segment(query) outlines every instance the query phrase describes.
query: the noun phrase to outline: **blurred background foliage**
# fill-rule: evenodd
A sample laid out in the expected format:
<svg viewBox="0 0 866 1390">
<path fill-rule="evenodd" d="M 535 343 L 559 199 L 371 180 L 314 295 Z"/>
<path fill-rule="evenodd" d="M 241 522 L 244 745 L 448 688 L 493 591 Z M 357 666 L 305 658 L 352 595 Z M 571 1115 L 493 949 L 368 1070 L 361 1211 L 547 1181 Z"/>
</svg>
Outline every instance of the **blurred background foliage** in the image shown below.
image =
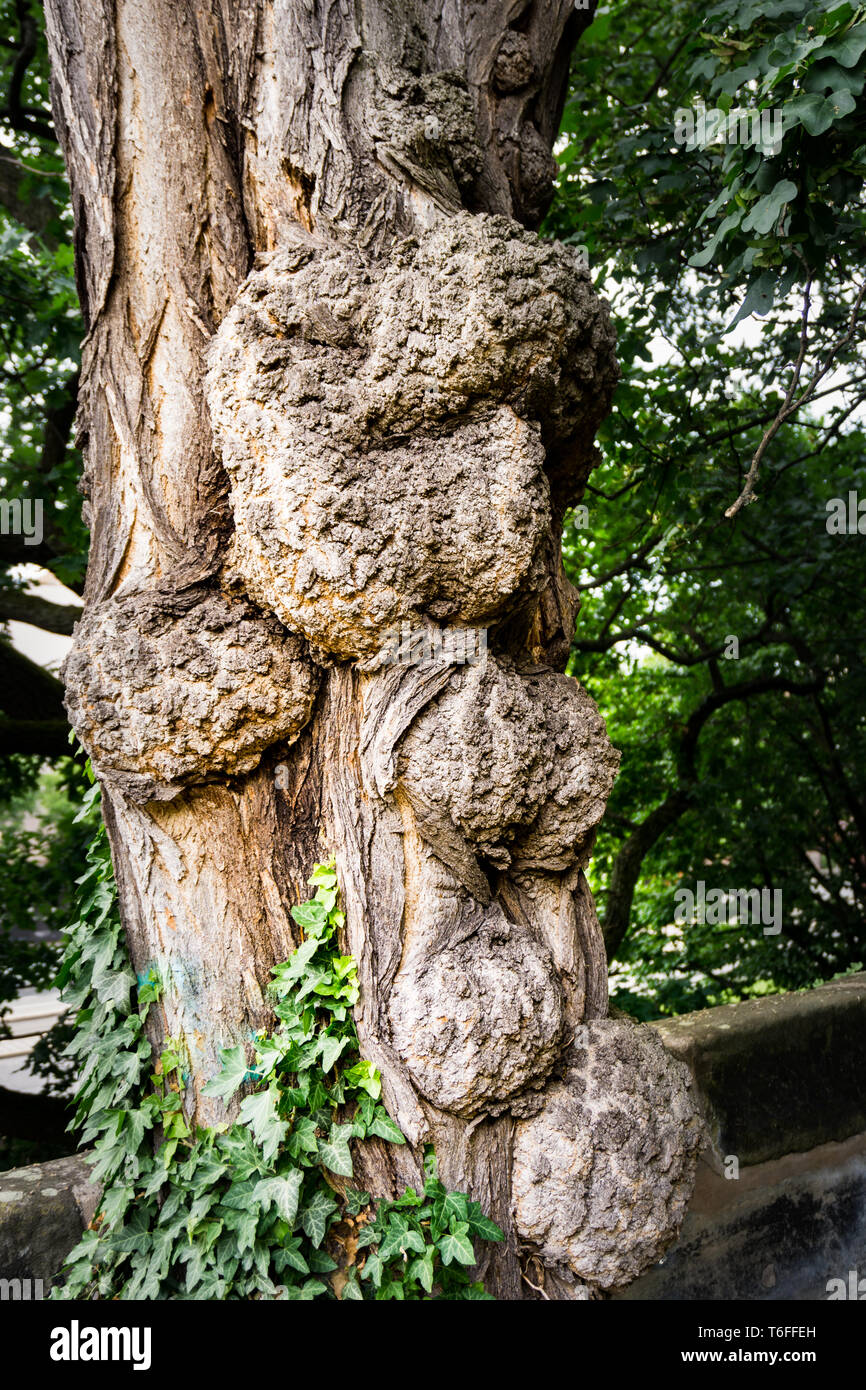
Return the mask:
<svg viewBox="0 0 866 1390">
<path fill-rule="evenodd" d="M 16 534 L 0 534 L 0 1038 L 4 1034 L 3 1008 L 23 990 L 48 988 L 59 966 L 59 933 L 67 920 L 92 827 L 74 823 L 87 785 L 82 762 L 70 756 L 69 733 L 57 671 L 19 652 L 10 639 L 9 623 L 25 623 L 45 634 L 69 636 L 77 612 L 73 603 L 53 601 L 33 592 L 34 565 L 48 571 L 76 594 L 83 585 L 88 539 L 77 488 L 81 464 L 74 442 L 79 346 L 83 331 L 74 279 L 73 230 L 68 187 L 50 112 L 49 70 L 41 5 L 30 0 L 0 0 L 0 497 L 42 502 L 42 538 L 35 546 Z M 0 1168 L 70 1151 L 75 1141 L 64 1133 L 63 1107 L 49 1093 L 68 1084 L 60 1054 L 67 1032 L 60 1024 L 40 1044 L 34 1062 L 44 1068 L 45 1102 L 0 1087 Z"/>
<path fill-rule="evenodd" d="M 558 152 L 559 187 L 542 232 L 586 247 L 594 283 L 612 302 L 623 374 L 612 413 L 599 434 L 600 461 L 580 508 L 566 518 L 563 556 L 584 597 L 569 666 L 597 699 L 624 759 L 591 872 L 610 952 L 613 999 L 645 1019 L 821 981 L 864 961 L 866 800 L 863 537 L 827 531 L 828 501 L 866 496 L 863 323 L 866 7 L 783 0 L 729 0 L 708 10 L 688 0 L 616 0 L 599 6 L 575 53 Z M 47 634 L 70 634 L 76 608 L 33 593 L 34 563 L 80 594 L 88 544 L 76 488 L 81 463 L 73 438 L 81 325 L 75 288 L 69 198 L 52 119 L 42 13 L 37 0 L 0 0 L 0 496 L 44 501 L 44 533 L 39 546 L 0 534 L 0 1009 L 23 988 L 44 988 L 57 965 L 56 930 L 65 919 L 91 827 L 74 819 L 87 787 L 81 762 L 71 757 L 57 674 L 15 651 L 8 624 L 25 622 Z M 674 892 L 701 880 L 709 887 L 782 890 L 783 930 L 769 937 L 756 924 L 674 924 Z M 676 140 L 684 111 L 774 112 L 783 122 L 781 143 Z M 36 1062 L 52 1090 L 65 1084 L 57 1049 L 62 1028 L 42 1044 Z M 0 1165 L 43 1153 L 39 1140 L 0 1138 Z"/>
</svg>

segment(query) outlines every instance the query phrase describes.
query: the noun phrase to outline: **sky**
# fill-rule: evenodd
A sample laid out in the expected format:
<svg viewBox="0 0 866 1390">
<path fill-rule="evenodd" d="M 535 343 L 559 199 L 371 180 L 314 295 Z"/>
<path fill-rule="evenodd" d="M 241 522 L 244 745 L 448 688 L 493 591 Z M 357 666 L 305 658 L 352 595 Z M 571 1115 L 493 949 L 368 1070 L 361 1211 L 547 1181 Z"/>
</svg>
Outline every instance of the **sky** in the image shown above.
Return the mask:
<svg viewBox="0 0 866 1390">
<path fill-rule="evenodd" d="M 72 638 L 46 632 L 29 624 L 17 622 L 10 622 L 8 626 L 11 643 L 18 651 L 40 665 L 56 672 L 72 645 Z M 36 565 L 27 564 L 16 568 L 12 573 L 28 581 L 27 592 L 57 604 L 82 606 L 80 597 L 66 587 L 50 572 Z"/>
</svg>

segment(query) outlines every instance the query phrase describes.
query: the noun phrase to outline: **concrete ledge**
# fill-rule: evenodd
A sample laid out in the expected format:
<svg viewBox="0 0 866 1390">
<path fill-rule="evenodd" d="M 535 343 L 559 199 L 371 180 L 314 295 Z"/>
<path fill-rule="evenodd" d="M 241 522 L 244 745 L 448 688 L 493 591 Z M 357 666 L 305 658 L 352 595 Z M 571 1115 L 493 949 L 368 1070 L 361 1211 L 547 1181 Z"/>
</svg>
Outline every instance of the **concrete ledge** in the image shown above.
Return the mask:
<svg viewBox="0 0 866 1390">
<path fill-rule="evenodd" d="M 677 1243 L 658 1264 L 613 1298 L 624 1301 L 783 1300 L 828 1300 L 828 1280 L 841 1279 L 848 1285 L 851 1270 L 866 1276 L 866 1134 L 839 1144 L 828 1144 L 806 1153 L 742 1170 L 739 1179 L 725 1179 L 704 1162 L 699 1165 L 696 1189 Z"/>
<path fill-rule="evenodd" d="M 774 996 L 706 1010 L 654 1024 L 667 1048 L 689 1065 L 697 1083 L 718 1159 L 734 1154 L 742 1165 L 753 1165 L 842 1140 L 866 1130 L 866 973 L 856 974 L 803 993 Z"/>
<path fill-rule="evenodd" d="M 42 1279 L 47 1290 L 94 1214 L 101 1190 L 90 1181 L 91 1166 L 80 1156 L 71 1156 L 41 1164 L 0 1173 L 0 1278 Z"/>
</svg>

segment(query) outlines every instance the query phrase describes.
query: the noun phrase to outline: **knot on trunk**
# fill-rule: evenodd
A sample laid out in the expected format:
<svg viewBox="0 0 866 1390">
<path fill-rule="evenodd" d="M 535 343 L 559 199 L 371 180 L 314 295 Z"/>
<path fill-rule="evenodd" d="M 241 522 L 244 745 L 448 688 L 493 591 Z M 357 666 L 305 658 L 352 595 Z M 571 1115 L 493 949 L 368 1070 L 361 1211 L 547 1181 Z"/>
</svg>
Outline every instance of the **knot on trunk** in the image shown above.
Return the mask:
<svg viewBox="0 0 866 1390">
<path fill-rule="evenodd" d="M 517 1230 L 546 1263 L 570 1270 L 588 1283 L 606 1290 L 626 1285 L 663 1254 L 676 1236 L 692 1192 L 698 1153 L 706 1131 L 691 1092 L 691 1076 L 684 1064 L 673 1058 L 650 1027 L 608 1019 L 589 1022 L 577 1028 L 562 1080 L 550 1084 L 538 1114 L 517 1122 L 514 1141 L 513 1202 Z"/>
<path fill-rule="evenodd" d="M 509 923 L 497 903 L 483 914 L 482 924 L 468 937 L 429 955 L 422 949 L 399 971 L 389 998 L 388 1011 L 393 1043 L 421 1093 L 438 1108 L 467 1117 L 482 1112 L 495 1115 L 528 1086 L 542 1086 L 554 1065 L 563 1040 L 564 1017 L 562 994 L 550 953 L 529 929 Z"/>
<path fill-rule="evenodd" d="M 172 798 L 184 786 L 252 771 L 268 747 L 282 740 L 293 742 L 310 717 L 318 677 L 301 641 L 243 597 L 229 597 L 200 585 L 178 591 L 142 592 L 111 599 L 91 609 L 76 626 L 74 644 L 63 669 L 70 722 L 90 756 L 97 775 L 136 802 Z"/>
<path fill-rule="evenodd" d="M 458 213 L 421 236 L 398 243 L 389 260 L 373 264 L 352 249 L 322 242 L 302 232 L 247 280 L 212 344 L 208 394 L 215 440 L 230 478 L 235 527 L 234 559 L 251 595 L 322 652 L 344 660 L 372 657 L 401 621 L 487 625 L 504 617 L 546 583 L 542 554 L 551 518 L 546 452 L 585 462 L 595 427 L 606 412 L 616 375 L 612 332 L 605 309 L 569 248 L 543 241 L 504 218 Z"/>
<path fill-rule="evenodd" d="M 365 127 L 375 140 L 377 159 L 391 174 L 408 179 L 429 194 L 440 207 L 458 209 L 461 198 L 469 193 L 482 171 L 483 159 L 477 136 L 475 113 L 464 75 L 453 70 L 416 74 L 394 64 L 382 63 L 376 70 L 377 85 L 366 113 Z"/>
<path fill-rule="evenodd" d="M 411 802 L 426 808 L 422 831 L 442 818 L 496 868 L 563 870 L 586 863 L 616 775 L 621 755 L 612 747 L 594 701 L 574 678 L 549 672 L 524 674 L 511 663 L 488 655 L 485 666 L 467 667 L 452 676 L 446 689 L 417 717 L 401 743 L 397 766 L 399 781 Z"/>
</svg>

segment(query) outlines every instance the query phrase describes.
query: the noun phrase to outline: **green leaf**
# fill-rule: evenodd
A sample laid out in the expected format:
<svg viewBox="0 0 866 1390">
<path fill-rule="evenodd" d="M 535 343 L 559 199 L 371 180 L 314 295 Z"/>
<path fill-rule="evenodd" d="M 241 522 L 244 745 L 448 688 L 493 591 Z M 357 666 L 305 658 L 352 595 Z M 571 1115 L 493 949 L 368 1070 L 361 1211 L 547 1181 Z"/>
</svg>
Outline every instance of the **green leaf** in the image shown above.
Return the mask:
<svg viewBox="0 0 866 1390">
<path fill-rule="evenodd" d="M 486 1241 L 501 1242 L 504 1238 L 504 1233 L 498 1225 L 484 1214 L 478 1202 L 470 1202 L 469 1207 L 469 1225 L 471 1233 Z"/>
<path fill-rule="evenodd" d="M 344 1128 L 333 1126 L 328 1140 L 319 1140 L 318 1156 L 323 1165 L 337 1175 L 347 1177 L 353 1176 L 353 1164 L 349 1144 L 349 1135 L 345 1132 L 350 1126 Z"/>
<path fill-rule="evenodd" d="M 848 68 L 856 66 L 866 49 L 866 21 L 861 20 L 839 39 L 832 40 L 823 50 L 822 57 L 832 57 L 844 67 Z"/>
<path fill-rule="evenodd" d="M 239 1116 L 241 1123 L 249 1125 L 256 1140 L 262 1147 L 266 1160 L 270 1161 L 275 1155 L 288 1128 L 287 1124 L 279 1120 L 277 1113 L 277 1103 L 278 1099 L 276 1088 L 272 1085 L 266 1090 L 247 1097 L 242 1102 Z"/>
<path fill-rule="evenodd" d="M 710 240 L 701 252 L 695 254 L 689 260 L 689 265 L 697 268 L 701 268 L 709 264 L 715 257 L 722 243 L 729 232 L 741 222 L 742 212 L 738 209 L 724 219 Z"/>
<path fill-rule="evenodd" d="M 327 912 L 323 905 L 314 900 L 309 902 L 291 907 L 291 914 L 296 923 L 301 926 L 305 933 L 321 927 L 327 920 Z"/>
<path fill-rule="evenodd" d="M 396 1123 L 387 1113 L 381 1105 L 376 1111 L 372 1120 L 368 1127 L 368 1132 L 389 1142 L 397 1144 L 405 1144 L 405 1138 Z"/>
<path fill-rule="evenodd" d="M 291 1268 L 304 1275 L 311 1273 L 309 1267 L 301 1252 L 301 1236 L 295 1236 L 280 1249 L 275 1252 L 273 1259 L 276 1270 L 281 1273 L 287 1268 Z"/>
<path fill-rule="evenodd" d="M 790 180 L 779 180 L 770 193 L 758 199 L 742 224 L 742 231 L 752 230 L 763 237 L 773 231 L 778 223 L 782 210 L 797 194 L 797 185 Z"/>
<path fill-rule="evenodd" d="M 856 109 L 857 101 L 849 90 L 837 90 L 825 97 L 815 93 L 800 94 L 784 106 L 786 125 L 790 122 L 800 122 L 810 136 L 815 137 L 825 133 L 835 122 Z"/>
<path fill-rule="evenodd" d="M 330 1071 L 341 1054 L 351 1042 L 351 1037 L 337 1038 L 325 1033 L 320 1039 L 319 1048 L 321 1059 L 322 1069 L 326 1074 Z"/>
<path fill-rule="evenodd" d="M 318 1150 L 318 1141 L 315 1122 L 307 1115 L 299 1115 L 293 1122 L 291 1131 L 285 1145 L 286 1152 L 292 1157 L 300 1160 L 305 1155 L 315 1155 Z"/>
<path fill-rule="evenodd" d="M 331 1219 L 338 1208 L 335 1199 L 321 1188 L 317 1188 L 308 1202 L 304 1204 L 299 1215 L 299 1221 L 302 1228 L 309 1237 L 315 1247 L 320 1246 L 330 1224 Z"/>
<path fill-rule="evenodd" d="M 468 1235 L 468 1224 L 464 1222 L 458 1222 L 453 1225 L 452 1229 L 441 1237 L 438 1242 L 438 1248 L 444 1265 L 448 1266 L 455 1261 L 463 1265 L 471 1266 L 477 1262 L 471 1241 Z"/>
<path fill-rule="evenodd" d="M 231 1048 L 220 1050 L 221 1072 L 203 1087 L 203 1094 L 227 1100 L 231 1098 L 243 1083 L 248 1071 L 245 1049 L 241 1043 Z"/>
<path fill-rule="evenodd" d="M 427 1248 L 424 1254 L 410 1262 L 407 1269 L 407 1273 L 410 1278 L 417 1278 L 427 1293 L 432 1293 L 434 1276 L 435 1258 L 435 1250 L 432 1246 Z"/>
<path fill-rule="evenodd" d="M 776 276 L 771 272 L 763 272 L 751 282 L 743 301 L 734 317 L 724 330 L 729 333 L 739 322 L 753 313 L 766 315 L 772 307 L 776 284 Z"/>
<path fill-rule="evenodd" d="M 282 1176 L 265 1177 L 259 1180 L 253 1190 L 253 1199 L 261 1205 L 264 1211 L 276 1207 L 282 1220 L 292 1227 L 296 1216 L 304 1177 L 302 1169 L 296 1169 Z"/>
</svg>

